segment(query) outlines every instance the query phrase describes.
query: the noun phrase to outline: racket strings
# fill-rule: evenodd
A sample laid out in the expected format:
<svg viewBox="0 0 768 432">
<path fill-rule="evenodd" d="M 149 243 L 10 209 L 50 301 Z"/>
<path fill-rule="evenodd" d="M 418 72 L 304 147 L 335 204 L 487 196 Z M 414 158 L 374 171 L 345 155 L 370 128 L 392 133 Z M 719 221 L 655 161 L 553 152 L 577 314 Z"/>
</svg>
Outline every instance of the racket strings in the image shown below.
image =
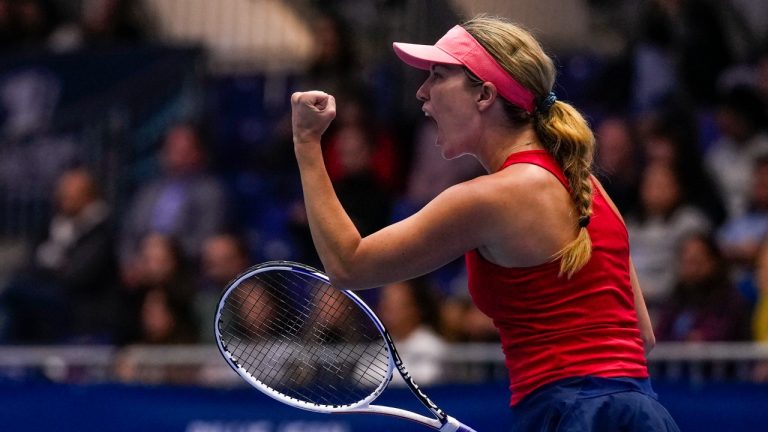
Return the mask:
<svg viewBox="0 0 768 432">
<path fill-rule="evenodd" d="M 312 309 L 322 315 L 327 315 L 327 320 L 318 322 L 321 331 L 315 331 L 318 348 L 323 352 L 327 351 L 325 343 L 340 337 L 342 351 L 338 353 L 338 347 L 335 354 L 354 359 L 362 358 L 369 367 L 374 366 L 382 374 L 386 374 L 388 370 L 388 363 L 376 362 L 381 356 L 371 354 L 367 348 L 368 344 L 353 343 L 356 337 L 362 338 L 364 342 L 381 342 L 380 346 L 386 350 L 381 335 L 370 320 L 366 318 L 360 319 L 364 315 L 348 297 L 325 282 L 312 278 L 304 281 L 313 284 L 313 298 L 317 303 L 306 302 L 302 308 L 308 313 L 304 316 L 310 317 Z M 377 385 L 382 381 L 379 379 L 368 383 Z M 278 272 L 278 276 L 285 278 L 285 274 Z M 337 321 L 337 324 L 332 326 L 327 323 Z M 287 277 L 285 283 L 292 283 Z M 343 338 L 342 334 L 346 334 L 348 338 Z M 358 325 L 358 323 L 365 324 L 365 326 Z"/>
<path fill-rule="evenodd" d="M 225 301 L 219 327 L 222 343 L 237 365 L 263 384 L 289 397 L 316 404 L 333 406 L 348 405 L 364 399 L 382 385 L 389 375 L 389 352 L 381 334 L 362 309 L 343 293 L 316 277 L 289 271 L 264 271 L 244 280 L 230 291 Z"/>
<path fill-rule="evenodd" d="M 380 333 L 375 328 L 368 319 L 356 320 L 354 312 L 362 313 L 349 298 L 323 281 L 312 279 L 313 285 L 313 294 L 310 298 L 315 300 L 315 304 L 306 303 L 303 309 L 308 311 L 312 308 L 320 317 L 319 326 L 313 327 L 316 345 L 315 355 L 310 357 L 309 363 L 314 365 L 319 358 L 322 367 L 327 371 L 335 374 L 340 378 L 344 378 L 342 367 L 351 363 L 346 359 L 351 359 L 359 369 L 364 365 L 366 371 L 374 369 L 378 372 L 378 376 L 371 377 L 370 373 L 359 374 L 358 385 L 377 387 L 388 372 L 388 361 L 382 365 L 380 360 L 378 367 L 371 368 L 371 364 L 375 364 L 380 357 L 367 353 L 370 343 L 381 339 Z M 355 325 L 356 321 L 368 324 L 367 328 L 360 327 Z M 328 342 L 337 343 L 329 350 Z M 360 345 L 358 338 L 362 338 L 365 343 Z M 280 272 L 279 276 L 286 276 Z"/>
</svg>

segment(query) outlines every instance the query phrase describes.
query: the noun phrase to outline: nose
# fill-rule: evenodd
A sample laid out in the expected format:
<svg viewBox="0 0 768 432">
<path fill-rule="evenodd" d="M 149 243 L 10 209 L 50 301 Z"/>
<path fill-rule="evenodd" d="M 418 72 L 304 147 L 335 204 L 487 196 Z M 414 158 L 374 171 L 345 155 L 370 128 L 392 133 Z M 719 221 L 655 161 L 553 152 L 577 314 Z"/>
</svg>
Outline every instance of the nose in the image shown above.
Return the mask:
<svg viewBox="0 0 768 432">
<path fill-rule="evenodd" d="M 428 100 L 429 92 L 429 84 L 430 80 L 428 79 L 424 81 L 424 82 L 419 88 L 416 93 L 416 97 L 418 101 L 424 102 Z"/>
</svg>

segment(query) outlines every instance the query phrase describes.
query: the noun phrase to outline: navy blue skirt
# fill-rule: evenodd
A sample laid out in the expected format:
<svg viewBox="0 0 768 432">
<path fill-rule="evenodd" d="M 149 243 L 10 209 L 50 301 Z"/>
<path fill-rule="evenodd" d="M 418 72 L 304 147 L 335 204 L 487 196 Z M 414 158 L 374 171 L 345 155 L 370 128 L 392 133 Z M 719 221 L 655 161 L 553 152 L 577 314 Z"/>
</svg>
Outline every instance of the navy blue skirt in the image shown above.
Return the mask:
<svg viewBox="0 0 768 432">
<path fill-rule="evenodd" d="M 512 407 L 513 432 L 576 432 L 599 431 L 634 432 L 663 431 L 680 432 L 668 411 L 657 400 L 657 396 L 653 390 L 649 379 L 621 378 L 603 378 L 587 376 L 564 379 L 541 387 Z"/>
</svg>

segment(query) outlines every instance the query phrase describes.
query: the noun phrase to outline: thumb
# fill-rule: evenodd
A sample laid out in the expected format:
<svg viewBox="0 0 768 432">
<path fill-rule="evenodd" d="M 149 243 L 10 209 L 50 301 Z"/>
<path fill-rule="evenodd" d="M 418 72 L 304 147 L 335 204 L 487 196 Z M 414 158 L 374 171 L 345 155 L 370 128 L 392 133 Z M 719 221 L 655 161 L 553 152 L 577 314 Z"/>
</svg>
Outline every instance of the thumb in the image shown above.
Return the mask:
<svg viewBox="0 0 768 432">
<path fill-rule="evenodd" d="M 321 91 L 309 91 L 307 92 L 296 92 L 292 94 L 291 99 L 292 105 L 305 105 L 319 111 L 321 111 L 325 109 L 329 95 Z"/>
<path fill-rule="evenodd" d="M 332 96 L 326 93 L 318 91 L 308 92 L 308 96 L 310 96 L 306 102 L 309 105 L 321 112 L 325 111 L 329 106 Z"/>
<path fill-rule="evenodd" d="M 336 108 L 335 97 L 329 94 L 325 94 L 321 104 L 315 105 L 319 110 L 325 112 L 335 112 Z"/>
</svg>

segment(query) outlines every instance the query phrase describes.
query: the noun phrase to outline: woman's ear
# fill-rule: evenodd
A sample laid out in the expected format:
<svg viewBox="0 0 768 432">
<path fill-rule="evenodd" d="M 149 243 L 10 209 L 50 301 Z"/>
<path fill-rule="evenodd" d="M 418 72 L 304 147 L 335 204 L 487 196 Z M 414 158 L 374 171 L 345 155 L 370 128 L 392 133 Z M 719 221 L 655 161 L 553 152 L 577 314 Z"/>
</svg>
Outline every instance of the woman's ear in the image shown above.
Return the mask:
<svg viewBox="0 0 768 432">
<path fill-rule="evenodd" d="M 479 88 L 479 90 L 476 96 L 476 101 L 478 108 L 481 112 L 486 110 L 490 108 L 493 104 L 498 95 L 498 91 L 494 83 L 488 82 L 484 82 Z"/>
</svg>

